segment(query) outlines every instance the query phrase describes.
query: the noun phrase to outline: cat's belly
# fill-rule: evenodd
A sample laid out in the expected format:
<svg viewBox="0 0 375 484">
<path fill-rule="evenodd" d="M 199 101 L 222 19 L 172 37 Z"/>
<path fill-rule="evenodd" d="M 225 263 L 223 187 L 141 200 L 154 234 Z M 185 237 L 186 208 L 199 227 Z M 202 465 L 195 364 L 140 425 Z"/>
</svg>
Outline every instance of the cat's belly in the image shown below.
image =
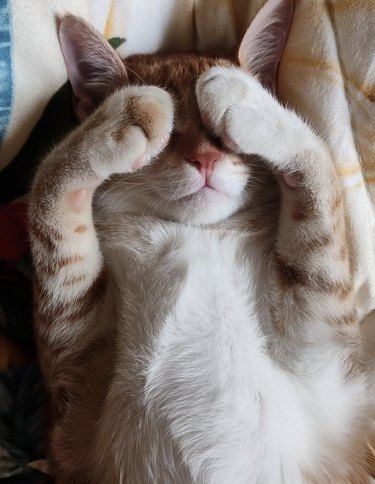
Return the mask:
<svg viewBox="0 0 375 484">
<path fill-rule="evenodd" d="M 279 334 L 270 330 L 272 325 L 268 319 L 268 258 L 263 246 L 241 233 L 219 233 L 165 224 L 143 225 L 137 228 L 135 223 L 127 223 L 123 242 L 119 238 L 105 254 L 114 282 L 111 296 L 117 309 L 116 368 L 110 393 L 107 399 L 101 431 L 107 442 L 114 442 L 112 449 L 125 449 L 119 459 L 131 477 L 130 483 L 185 484 L 300 484 L 303 471 L 326 465 L 328 447 L 331 461 L 343 466 L 341 442 L 345 442 L 345 430 L 362 408 L 363 383 L 361 379 L 346 382 L 342 375 L 341 348 L 330 328 L 317 321 L 311 321 L 305 329 L 307 343 L 296 335 L 284 348 Z M 279 351 L 278 360 L 268 349 L 273 345 Z M 103 446 L 99 441 L 98 448 L 101 454 Z"/>
<path fill-rule="evenodd" d="M 187 467 L 194 482 L 247 483 L 256 482 L 257 476 L 262 475 L 266 482 L 279 483 L 279 466 L 264 460 L 264 445 L 267 440 L 267 454 L 277 461 L 281 458 L 279 444 L 273 444 L 273 435 L 276 427 L 278 439 L 285 429 L 289 436 L 282 451 L 297 456 L 306 445 L 295 436 L 306 426 L 301 406 L 289 380 L 271 361 L 265 348 L 265 340 L 258 322 L 256 299 L 258 288 L 252 284 L 261 270 L 252 259 L 242 254 L 242 241 L 199 233 L 164 239 L 164 244 L 156 244 L 155 255 L 148 254 L 141 263 L 130 260 L 129 253 L 116 265 L 118 273 L 127 272 L 125 288 L 120 288 L 122 305 L 119 333 L 120 373 L 127 381 L 127 386 L 138 391 L 138 401 L 146 408 L 151 421 L 159 422 Z M 295 472 L 291 468 L 288 476 L 293 477 Z M 129 375 L 129 367 L 137 369 Z"/>
<path fill-rule="evenodd" d="M 163 415 L 170 433 L 176 441 L 185 461 L 189 463 L 189 470 L 195 482 L 218 482 L 223 483 L 235 480 L 239 484 L 249 482 L 249 469 L 244 468 L 244 462 L 248 463 L 254 456 L 254 449 L 250 449 L 249 420 L 261 411 L 261 402 L 257 400 L 251 380 L 252 360 L 258 358 L 263 346 L 252 301 L 252 292 L 244 276 L 244 266 L 240 267 L 234 255 L 228 252 L 222 252 L 220 257 L 214 257 L 214 248 L 210 254 L 189 261 L 185 282 L 172 309 L 165 319 L 159 333 L 155 339 L 152 354 L 146 375 L 145 397 L 155 415 Z M 227 476 L 225 469 L 231 469 Z"/>
</svg>

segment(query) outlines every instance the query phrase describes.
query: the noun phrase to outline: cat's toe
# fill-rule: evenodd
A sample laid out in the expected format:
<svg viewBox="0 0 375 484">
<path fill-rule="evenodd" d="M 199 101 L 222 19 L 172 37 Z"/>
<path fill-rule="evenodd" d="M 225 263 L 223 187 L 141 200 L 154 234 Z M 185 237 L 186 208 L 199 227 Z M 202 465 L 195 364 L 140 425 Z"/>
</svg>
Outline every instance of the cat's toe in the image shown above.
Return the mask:
<svg viewBox="0 0 375 484">
<path fill-rule="evenodd" d="M 146 86 L 142 87 L 137 87 L 137 95 L 132 99 L 128 108 L 131 112 L 131 116 L 134 120 L 136 125 L 140 127 L 144 133 L 147 140 L 146 147 L 146 158 L 151 159 L 155 156 L 165 147 L 169 140 L 170 134 L 173 128 L 173 122 L 174 112 L 173 101 L 169 93 L 159 87 L 153 86 Z"/>
<path fill-rule="evenodd" d="M 201 75 L 197 81 L 196 90 L 197 99 L 203 121 L 206 126 L 218 136 L 225 137 L 223 119 L 226 113 L 231 106 L 241 103 L 246 97 L 248 93 L 248 75 L 244 73 L 237 68 L 213 67 Z"/>
<path fill-rule="evenodd" d="M 127 173 L 141 168 L 151 162 L 153 157 L 157 155 L 168 143 L 173 126 L 173 118 L 174 112 L 172 98 L 166 91 L 155 86 L 127 86 L 112 94 L 105 102 L 100 110 L 103 115 L 99 120 L 101 127 L 105 132 L 112 157 L 112 162 L 101 167 L 106 177 L 113 173 Z"/>
</svg>

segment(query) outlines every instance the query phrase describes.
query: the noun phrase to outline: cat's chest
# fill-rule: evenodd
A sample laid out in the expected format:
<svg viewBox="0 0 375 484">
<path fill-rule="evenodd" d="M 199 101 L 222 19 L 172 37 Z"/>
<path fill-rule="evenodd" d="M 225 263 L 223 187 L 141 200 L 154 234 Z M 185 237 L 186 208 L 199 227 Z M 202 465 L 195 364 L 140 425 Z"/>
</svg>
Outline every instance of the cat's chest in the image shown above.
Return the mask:
<svg viewBox="0 0 375 484">
<path fill-rule="evenodd" d="M 131 228 L 108 252 L 109 264 L 114 278 L 120 312 L 138 320 L 146 318 L 145 324 L 157 331 L 169 323 L 170 317 L 174 318 L 176 329 L 201 327 L 201 331 L 208 327 L 210 321 L 227 325 L 242 316 L 247 317 L 253 308 L 256 290 L 252 276 L 254 263 L 246 251 L 247 236 L 241 232 L 193 229 L 176 224 L 138 224 L 132 224 Z"/>
</svg>

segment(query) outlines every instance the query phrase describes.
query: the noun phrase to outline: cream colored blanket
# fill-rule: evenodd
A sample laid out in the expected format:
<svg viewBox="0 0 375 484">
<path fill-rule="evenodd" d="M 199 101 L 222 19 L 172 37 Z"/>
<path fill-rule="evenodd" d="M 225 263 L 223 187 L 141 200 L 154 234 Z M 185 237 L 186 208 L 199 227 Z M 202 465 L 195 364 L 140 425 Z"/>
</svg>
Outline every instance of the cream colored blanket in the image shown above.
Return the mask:
<svg viewBox="0 0 375 484">
<path fill-rule="evenodd" d="M 280 71 L 280 97 L 305 117 L 326 140 L 331 147 L 344 188 L 359 309 L 363 317 L 375 309 L 375 239 L 374 235 L 375 167 L 375 0 L 297 0 L 295 14 L 290 35 Z M 25 140 L 50 96 L 67 78 L 57 39 L 55 18 L 57 14 L 69 11 L 89 19 L 107 38 L 120 37 L 127 39 L 118 50 L 122 56 L 138 52 L 173 51 L 194 49 L 208 51 L 235 45 L 265 0 L 79 0 L 18 0 L 10 3 L 13 32 L 13 105 L 5 139 L 0 151 L 0 167 L 5 165 L 15 154 Z"/>
</svg>

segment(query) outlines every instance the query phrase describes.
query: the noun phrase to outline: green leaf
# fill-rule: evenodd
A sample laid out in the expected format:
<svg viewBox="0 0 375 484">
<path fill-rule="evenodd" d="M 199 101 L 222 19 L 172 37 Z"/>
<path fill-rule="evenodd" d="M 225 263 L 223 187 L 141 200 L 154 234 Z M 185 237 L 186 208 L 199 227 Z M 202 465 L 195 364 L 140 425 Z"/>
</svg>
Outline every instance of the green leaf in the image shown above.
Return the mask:
<svg viewBox="0 0 375 484">
<path fill-rule="evenodd" d="M 109 39 L 108 40 L 109 44 L 113 47 L 112 48 L 116 49 L 122 45 L 126 40 L 125 38 L 117 37 L 113 37 Z"/>
</svg>

